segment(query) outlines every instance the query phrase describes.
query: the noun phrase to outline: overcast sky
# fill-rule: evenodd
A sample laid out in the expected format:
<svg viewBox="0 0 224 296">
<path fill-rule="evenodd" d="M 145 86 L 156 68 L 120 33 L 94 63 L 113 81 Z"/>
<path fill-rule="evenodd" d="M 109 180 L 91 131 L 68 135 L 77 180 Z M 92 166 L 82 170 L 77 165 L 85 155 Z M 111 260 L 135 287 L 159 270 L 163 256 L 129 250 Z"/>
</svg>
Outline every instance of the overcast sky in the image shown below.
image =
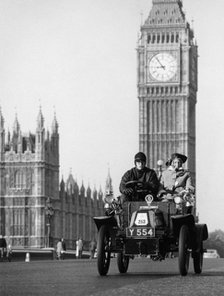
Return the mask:
<svg viewBox="0 0 224 296">
<path fill-rule="evenodd" d="M 145 21 L 152 5 L 150 0 L 0 0 L 0 104 L 5 121 L 5 128 L 11 132 L 16 112 L 23 132 L 35 132 L 36 120 L 40 104 L 45 120 L 45 127 L 50 129 L 55 111 L 59 123 L 60 141 L 60 175 L 66 179 L 71 169 L 78 183 L 98 188 L 101 184 L 103 191 L 109 166 L 115 193 L 118 194 L 119 181 L 124 172 L 133 166 L 133 156 L 138 150 L 138 105 L 136 80 L 137 76 L 137 57 L 136 52 L 137 38 L 141 22 L 141 12 Z M 199 50 L 199 85 L 197 111 L 197 205 L 200 221 L 208 224 L 209 230 L 224 229 L 224 199 L 223 195 L 224 171 L 224 139 L 223 130 L 224 124 L 223 83 L 224 72 L 223 51 L 224 3 L 220 0 L 184 0 L 183 4 L 187 19 L 194 27 Z"/>
</svg>

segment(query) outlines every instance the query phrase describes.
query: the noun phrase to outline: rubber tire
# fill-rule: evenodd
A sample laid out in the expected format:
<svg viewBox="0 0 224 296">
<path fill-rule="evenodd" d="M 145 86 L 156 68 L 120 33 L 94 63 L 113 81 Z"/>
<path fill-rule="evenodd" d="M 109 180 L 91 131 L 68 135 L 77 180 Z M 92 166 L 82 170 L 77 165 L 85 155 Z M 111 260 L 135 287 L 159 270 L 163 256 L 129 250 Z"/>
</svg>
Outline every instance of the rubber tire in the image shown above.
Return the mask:
<svg viewBox="0 0 224 296">
<path fill-rule="evenodd" d="M 203 260 L 203 243 L 200 250 L 201 251 L 194 254 L 193 263 L 194 267 L 194 271 L 196 274 L 200 274 L 202 272 Z"/>
<path fill-rule="evenodd" d="M 109 249 L 110 248 L 111 238 L 109 229 L 106 225 L 102 225 L 104 226 L 101 226 L 98 234 L 97 253 L 97 262 L 98 272 L 101 276 L 105 276 L 108 272 L 110 264 L 111 253 Z"/>
<path fill-rule="evenodd" d="M 117 261 L 118 269 L 120 273 L 126 273 L 128 269 L 129 263 L 129 256 L 124 256 L 124 254 L 122 253 L 118 253 L 117 256 Z"/>
<path fill-rule="evenodd" d="M 179 271 L 182 276 L 186 276 L 188 272 L 189 266 L 189 264 L 190 254 L 188 250 L 189 242 L 189 230 L 187 225 L 182 225 L 179 236 L 179 259 L 178 257 L 179 263 Z"/>
</svg>

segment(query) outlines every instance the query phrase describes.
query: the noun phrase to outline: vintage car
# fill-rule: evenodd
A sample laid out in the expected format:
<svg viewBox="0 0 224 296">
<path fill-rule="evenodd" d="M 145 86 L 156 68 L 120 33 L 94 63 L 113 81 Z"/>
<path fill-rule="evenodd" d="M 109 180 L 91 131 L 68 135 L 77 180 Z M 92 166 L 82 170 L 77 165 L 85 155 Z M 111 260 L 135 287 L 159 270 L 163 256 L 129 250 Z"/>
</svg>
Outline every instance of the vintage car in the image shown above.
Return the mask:
<svg viewBox="0 0 224 296">
<path fill-rule="evenodd" d="M 203 255 L 204 251 L 202 242 L 208 238 L 208 232 L 206 224 L 198 224 L 195 214 L 195 200 L 193 195 L 185 191 L 183 191 L 177 195 L 174 194 L 169 200 L 165 199 L 161 201 L 153 201 L 152 195 L 145 195 L 145 201 L 140 202 L 136 201 L 124 202 L 122 206 L 119 201 L 110 196 L 105 197 L 105 201 L 107 208 L 104 216 L 93 218 L 98 229 L 97 256 L 97 261 L 98 273 L 102 276 L 106 276 L 109 270 L 111 255 L 113 253 L 117 253 L 117 262 L 119 273 L 126 273 L 129 265 L 129 258 L 134 259 L 135 256 L 144 256 L 153 260 L 162 260 L 166 258 L 169 253 L 178 252 L 178 259 L 179 271 L 182 276 L 187 275 L 189 266 L 190 255 L 193 259 L 194 270 L 196 274 L 202 273 Z M 142 182 L 134 181 L 126 183 L 126 186 L 132 187 L 137 195 L 139 192 L 142 196 L 144 185 Z"/>
</svg>

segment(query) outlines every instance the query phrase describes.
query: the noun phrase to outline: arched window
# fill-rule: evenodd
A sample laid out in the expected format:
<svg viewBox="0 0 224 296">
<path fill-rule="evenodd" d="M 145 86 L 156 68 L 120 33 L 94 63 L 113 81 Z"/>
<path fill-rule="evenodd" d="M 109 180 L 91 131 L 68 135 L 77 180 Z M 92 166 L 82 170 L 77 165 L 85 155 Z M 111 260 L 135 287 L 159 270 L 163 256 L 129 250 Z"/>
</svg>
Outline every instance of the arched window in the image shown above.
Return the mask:
<svg viewBox="0 0 224 296">
<path fill-rule="evenodd" d="M 166 42 L 169 43 L 169 36 L 170 38 L 169 33 L 167 33 L 166 38 Z"/>
<path fill-rule="evenodd" d="M 155 43 L 156 38 L 155 34 L 153 34 L 152 41 L 152 43 Z"/>
<path fill-rule="evenodd" d="M 23 171 L 21 170 L 19 170 L 15 172 L 15 187 L 18 188 L 25 188 L 26 186 L 26 177 Z"/>
</svg>

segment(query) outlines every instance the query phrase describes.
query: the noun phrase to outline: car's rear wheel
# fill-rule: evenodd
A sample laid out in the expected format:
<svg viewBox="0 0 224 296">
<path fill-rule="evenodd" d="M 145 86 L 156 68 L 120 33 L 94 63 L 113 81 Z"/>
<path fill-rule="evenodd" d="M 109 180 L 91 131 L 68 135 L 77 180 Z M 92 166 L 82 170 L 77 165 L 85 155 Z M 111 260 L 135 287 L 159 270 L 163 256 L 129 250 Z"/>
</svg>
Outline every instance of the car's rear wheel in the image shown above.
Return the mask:
<svg viewBox="0 0 224 296">
<path fill-rule="evenodd" d="M 200 274 L 202 272 L 203 260 L 203 243 L 201 243 L 201 248 L 199 252 L 195 252 L 193 259 L 194 270 L 196 274 Z"/>
<path fill-rule="evenodd" d="M 189 249 L 189 230 L 187 225 L 183 225 L 180 230 L 179 239 L 179 271 L 182 276 L 183 276 L 187 275 L 189 267 L 190 252 Z"/>
<path fill-rule="evenodd" d="M 120 273 L 126 273 L 128 269 L 129 263 L 129 256 L 126 256 L 122 253 L 118 253 L 117 258 L 117 262 L 118 268 Z"/>
<path fill-rule="evenodd" d="M 101 226 L 98 234 L 97 255 L 97 265 L 99 274 L 102 276 L 106 275 L 108 272 L 110 264 L 111 251 L 110 250 L 111 241 L 111 237 L 109 229 L 106 225 L 102 225 L 104 226 Z"/>
</svg>

